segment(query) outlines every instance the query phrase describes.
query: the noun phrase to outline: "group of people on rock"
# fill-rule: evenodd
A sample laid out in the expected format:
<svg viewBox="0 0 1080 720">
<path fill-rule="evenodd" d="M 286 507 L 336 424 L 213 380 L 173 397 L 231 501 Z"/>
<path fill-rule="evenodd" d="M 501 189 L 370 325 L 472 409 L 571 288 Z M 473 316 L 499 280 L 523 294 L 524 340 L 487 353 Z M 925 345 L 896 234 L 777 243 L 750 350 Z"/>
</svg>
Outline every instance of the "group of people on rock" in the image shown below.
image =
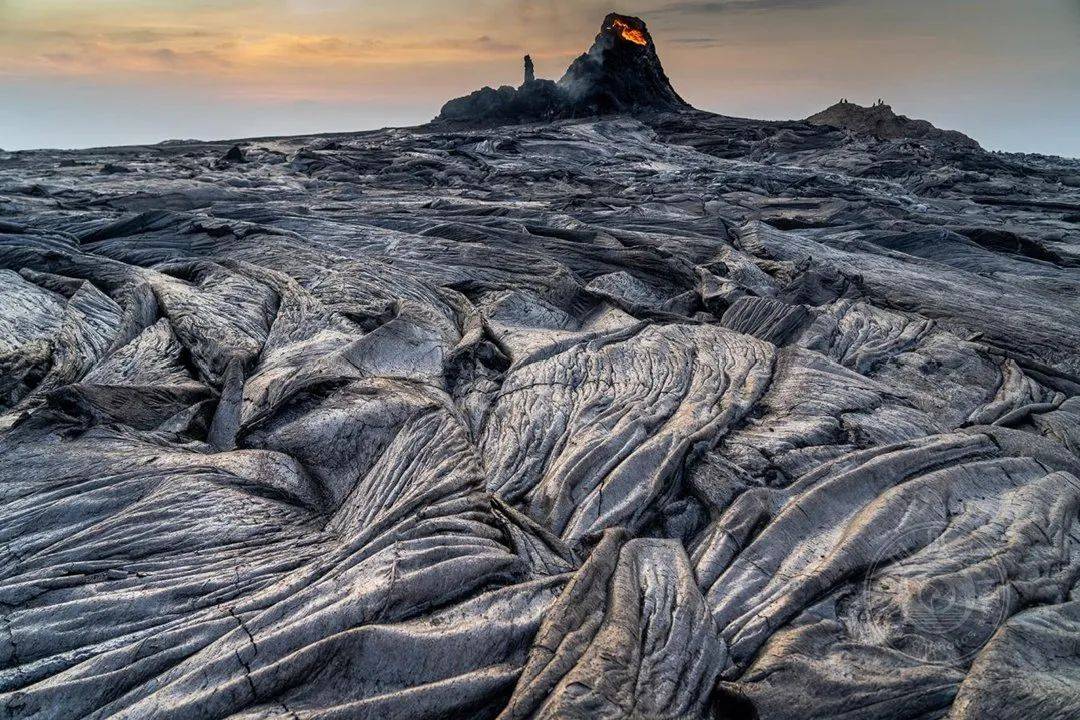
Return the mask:
<svg viewBox="0 0 1080 720">
<path fill-rule="evenodd" d="M 874 107 L 881 106 L 885 106 L 884 100 L 880 98 L 874 103 Z M 840 104 L 851 104 L 849 100 L 845 97 L 840 99 Z"/>
</svg>

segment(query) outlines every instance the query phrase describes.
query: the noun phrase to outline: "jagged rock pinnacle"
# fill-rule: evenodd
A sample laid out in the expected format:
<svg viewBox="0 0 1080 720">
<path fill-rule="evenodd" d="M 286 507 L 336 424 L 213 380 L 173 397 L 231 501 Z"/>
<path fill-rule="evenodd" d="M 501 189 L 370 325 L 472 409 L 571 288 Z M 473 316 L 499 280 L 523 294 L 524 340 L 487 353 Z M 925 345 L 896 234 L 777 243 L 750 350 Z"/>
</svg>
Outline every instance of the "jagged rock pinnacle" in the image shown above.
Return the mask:
<svg viewBox="0 0 1080 720">
<path fill-rule="evenodd" d="M 516 89 L 507 86 L 496 89 L 486 87 L 467 96 L 449 101 L 442 109 L 439 119 L 457 121 L 516 121 L 651 111 L 676 111 L 691 108 L 674 89 L 664 71 L 646 23 L 641 18 L 611 13 L 604 20 L 592 46 L 572 63 L 557 84 L 549 80 L 536 80 L 530 57 L 526 57 L 524 86 Z"/>
<path fill-rule="evenodd" d="M 689 107 L 673 88 L 664 71 L 651 36 L 644 21 L 639 18 L 612 13 L 607 16 L 590 50 L 575 60 L 559 82 L 559 87 L 566 90 L 579 114 L 599 114 L 647 109 L 671 110 Z"/>
<path fill-rule="evenodd" d="M 535 69 L 533 61 L 530 55 L 524 55 L 524 84 L 528 84 L 535 81 Z"/>
</svg>

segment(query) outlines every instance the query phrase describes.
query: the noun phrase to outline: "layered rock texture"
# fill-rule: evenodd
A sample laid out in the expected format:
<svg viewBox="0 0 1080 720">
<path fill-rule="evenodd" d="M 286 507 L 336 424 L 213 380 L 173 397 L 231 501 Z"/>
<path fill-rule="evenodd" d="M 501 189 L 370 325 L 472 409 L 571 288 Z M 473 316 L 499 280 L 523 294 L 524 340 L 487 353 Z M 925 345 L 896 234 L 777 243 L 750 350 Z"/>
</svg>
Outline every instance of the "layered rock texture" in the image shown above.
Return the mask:
<svg viewBox="0 0 1080 720">
<path fill-rule="evenodd" d="M 491 127 L 427 127 L 330 136 L 0 154 L 0 718 L 37 718 L 726 718 L 731 719 L 1076 718 L 1080 713 L 1080 162 L 994 153 L 932 137 L 888 139 L 806 122 L 762 123 L 682 110 Z"/>
</svg>

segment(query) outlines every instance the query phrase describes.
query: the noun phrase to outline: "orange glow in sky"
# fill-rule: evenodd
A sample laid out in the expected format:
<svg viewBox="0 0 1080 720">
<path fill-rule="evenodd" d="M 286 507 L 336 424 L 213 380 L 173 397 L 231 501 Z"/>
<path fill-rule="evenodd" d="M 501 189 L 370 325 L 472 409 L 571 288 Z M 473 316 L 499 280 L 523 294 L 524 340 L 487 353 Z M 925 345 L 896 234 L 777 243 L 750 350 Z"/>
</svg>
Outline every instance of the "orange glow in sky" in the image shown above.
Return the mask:
<svg viewBox="0 0 1080 720">
<path fill-rule="evenodd" d="M 612 10 L 644 18 L 666 71 L 679 93 L 697 107 L 731 115 L 778 119 L 804 118 L 845 97 L 867 105 L 882 97 L 899 112 L 969 133 L 989 148 L 1080 155 L 1080 41 L 1080 4 L 1073 0 L 819 0 L 722 0 L 718 2 L 624 0 L 615 7 L 607 0 L 0 0 L 0 147 L 80 146 L 154 141 L 176 137 L 215 138 L 355 129 L 423 123 L 436 115 L 443 102 L 481 87 L 520 84 L 523 54 L 533 56 L 538 77 L 558 79 L 572 60 L 590 46 L 604 17 Z M 627 27 L 621 32 L 628 41 L 646 45 L 645 35 Z"/>
</svg>

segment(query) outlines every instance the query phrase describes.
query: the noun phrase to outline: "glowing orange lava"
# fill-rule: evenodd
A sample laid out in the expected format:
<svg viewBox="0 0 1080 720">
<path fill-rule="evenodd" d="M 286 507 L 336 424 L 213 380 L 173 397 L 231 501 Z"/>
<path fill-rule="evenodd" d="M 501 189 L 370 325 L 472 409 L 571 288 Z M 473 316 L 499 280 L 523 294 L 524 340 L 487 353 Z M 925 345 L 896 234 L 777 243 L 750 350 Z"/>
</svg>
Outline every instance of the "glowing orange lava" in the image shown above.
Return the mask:
<svg viewBox="0 0 1080 720">
<path fill-rule="evenodd" d="M 612 29 L 617 30 L 623 39 L 639 45 L 646 46 L 648 42 L 643 32 L 633 28 L 623 20 L 615 19 L 612 24 Z"/>
</svg>

